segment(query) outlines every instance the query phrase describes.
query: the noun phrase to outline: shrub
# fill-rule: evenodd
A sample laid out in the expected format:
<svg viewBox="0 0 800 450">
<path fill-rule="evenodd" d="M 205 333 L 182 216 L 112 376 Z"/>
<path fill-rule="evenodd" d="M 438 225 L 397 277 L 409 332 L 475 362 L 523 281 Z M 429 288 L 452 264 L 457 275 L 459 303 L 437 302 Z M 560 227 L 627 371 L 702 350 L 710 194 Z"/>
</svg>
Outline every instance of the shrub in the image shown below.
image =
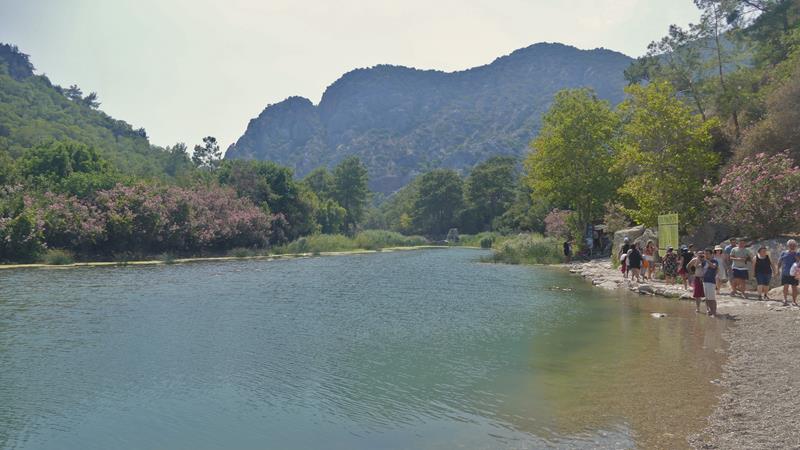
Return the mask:
<svg viewBox="0 0 800 450">
<path fill-rule="evenodd" d="M 496 247 L 507 240 L 513 237 L 497 232 L 482 232 L 474 235 L 461 235 L 458 245 L 470 247 L 479 247 L 484 248 L 482 242 L 488 238 L 491 242 L 491 246 Z"/>
<path fill-rule="evenodd" d="M 569 219 L 573 212 L 566 210 L 553 209 L 545 218 L 545 232 L 546 236 L 556 238 L 567 238 L 571 232 L 570 227 Z"/>
<path fill-rule="evenodd" d="M 229 256 L 232 256 L 238 258 L 245 258 L 255 256 L 257 255 L 257 252 L 251 249 L 242 247 L 238 247 L 233 249 L 228 252 Z"/>
<path fill-rule="evenodd" d="M 480 247 L 483 249 L 491 249 L 492 247 L 493 242 L 492 238 L 488 237 L 486 237 L 480 240 Z"/>
<path fill-rule="evenodd" d="M 562 262 L 562 256 L 560 243 L 554 238 L 546 237 L 536 234 L 525 234 L 510 239 L 502 243 L 487 260 L 493 262 L 498 262 L 512 264 L 552 264 Z"/>
<path fill-rule="evenodd" d="M 764 153 L 760 153 L 752 157 L 747 157 L 739 164 L 731 166 L 723 175 L 719 183 L 706 182 L 706 189 L 711 195 L 705 200 L 711 207 L 711 220 L 718 223 L 734 223 L 743 233 L 756 237 L 772 237 L 787 232 L 796 231 L 800 217 L 800 170 L 788 153 L 779 153 L 771 156 Z"/>
<path fill-rule="evenodd" d="M 356 247 L 369 250 L 376 250 L 389 247 L 402 247 L 422 245 L 428 243 L 425 238 L 418 236 L 405 236 L 397 232 L 382 230 L 367 230 L 356 234 L 355 239 Z"/>
<path fill-rule="evenodd" d="M 50 249 L 44 254 L 43 259 L 43 263 L 51 265 L 63 265 L 72 264 L 74 261 L 72 254 L 68 251 L 60 249 Z"/>
</svg>

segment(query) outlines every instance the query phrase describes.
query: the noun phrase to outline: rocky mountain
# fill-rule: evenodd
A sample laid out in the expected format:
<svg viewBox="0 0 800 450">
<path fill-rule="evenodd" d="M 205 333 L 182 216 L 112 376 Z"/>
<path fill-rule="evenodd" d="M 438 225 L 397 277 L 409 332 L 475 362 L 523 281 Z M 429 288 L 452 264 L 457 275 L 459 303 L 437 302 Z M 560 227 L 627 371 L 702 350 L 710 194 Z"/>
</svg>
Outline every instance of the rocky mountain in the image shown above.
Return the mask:
<svg viewBox="0 0 800 450">
<path fill-rule="evenodd" d="M 523 155 L 538 130 L 541 116 L 547 109 L 555 93 L 563 88 L 592 87 L 600 97 L 616 103 L 623 99 L 624 71 L 633 60 L 623 54 L 605 49 L 583 50 L 561 44 L 539 43 L 498 58 L 490 64 L 458 72 L 446 72 L 385 65 L 351 71 L 328 87 L 317 106 L 303 97 L 291 97 L 279 103 L 267 106 L 258 117 L 251 120 L 243 136 L 227 150 L 226 158 L 263 159 L 294 167 L 300 177 L 318 166 L 330 166 L 350 155 L 358 155 L 370 170 L 371 188 L 380 192 L 389 193 L 401 187 L 420 172 L 439 167 L 468 169 L 478 162 L 494 155 Z"/>
</svg>

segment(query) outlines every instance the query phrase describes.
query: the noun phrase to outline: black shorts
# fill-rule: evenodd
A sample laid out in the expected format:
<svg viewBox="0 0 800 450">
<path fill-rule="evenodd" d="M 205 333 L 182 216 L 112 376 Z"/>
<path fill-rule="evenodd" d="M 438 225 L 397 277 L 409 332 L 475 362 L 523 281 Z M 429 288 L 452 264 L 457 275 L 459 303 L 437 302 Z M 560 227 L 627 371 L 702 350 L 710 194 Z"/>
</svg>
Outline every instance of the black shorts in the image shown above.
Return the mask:
<svg viewBox="0 0 800 450">
<path fill-rule="evenodd" d="M 733 278 L 738 279 L 748 280 L 749 276 L 749 271 L 745 269 L 741 269 L 735 268 L 732 271 L 733 274 Z"/>
<path fill-rule="evenodd" d="M 783 285 L 787 285 L 798 286 L 799 282 L 796 277 L 791 276 L 783 275 L 781 280 L 781 284 Z"/>
</svg>

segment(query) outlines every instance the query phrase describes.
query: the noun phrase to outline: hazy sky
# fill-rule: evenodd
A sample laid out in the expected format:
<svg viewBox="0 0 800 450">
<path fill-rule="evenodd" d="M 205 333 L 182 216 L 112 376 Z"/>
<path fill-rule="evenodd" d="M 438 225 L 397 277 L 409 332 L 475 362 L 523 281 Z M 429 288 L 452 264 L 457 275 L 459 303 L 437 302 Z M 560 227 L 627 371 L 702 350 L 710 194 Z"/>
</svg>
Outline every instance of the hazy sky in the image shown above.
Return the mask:
<svg viewBox="0 0 800 450">
<path fill-rule="evenodd" d="M 307 97 L 317 104 L 325 88 L 350 69 L 385 63 L 451 71 L 489 63 L 495 58 L 537 42 L 562 42 L 586 49 L 605 47 L 638 57 L 649 42 L 665 34 L 669 23 L 688 24 L 700 16 L 690 0 L 225 0 L 0 0 L 0 42 L 13 43 L 30 56 L 38 71 L 60 85 L 78 84 L 85 92 L 98 91 L 104 112 L 147 130 L 152 142 L 161 146 L 183 141 L 191 147 L 207 135 L 216 135 L 225 149 L 243 133 L 249 120 L 259 114 L 264 107 L 294 94 Z"/>
</svg>

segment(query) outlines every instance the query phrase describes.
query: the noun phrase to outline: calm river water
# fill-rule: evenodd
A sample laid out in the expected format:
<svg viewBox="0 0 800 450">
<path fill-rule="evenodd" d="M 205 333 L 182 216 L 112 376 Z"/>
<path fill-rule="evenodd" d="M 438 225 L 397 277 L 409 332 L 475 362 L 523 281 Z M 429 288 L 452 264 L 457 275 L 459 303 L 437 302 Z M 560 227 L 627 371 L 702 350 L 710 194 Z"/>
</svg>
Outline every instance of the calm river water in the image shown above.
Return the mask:
<svg viewBox="0 0 800 450">
<path fill-rule="evenodd" d="M 155 266 L 0 271 L 0 448 L 43 449 L 491 449 L 495 448 L 685 446 L 685 434 L 702 428 L 718 390 L 710 381 L 718 377 L 723 356 L 720 335 L 725 322 L 695 315 L 688 303 L 606 294 L 556 269 L 478 263 L 481 250 L 451 249 L 270 261 L 248 261 Z M 653 319 L 653 311 L 666 312 L 670 317 Z"/>
</svg>

